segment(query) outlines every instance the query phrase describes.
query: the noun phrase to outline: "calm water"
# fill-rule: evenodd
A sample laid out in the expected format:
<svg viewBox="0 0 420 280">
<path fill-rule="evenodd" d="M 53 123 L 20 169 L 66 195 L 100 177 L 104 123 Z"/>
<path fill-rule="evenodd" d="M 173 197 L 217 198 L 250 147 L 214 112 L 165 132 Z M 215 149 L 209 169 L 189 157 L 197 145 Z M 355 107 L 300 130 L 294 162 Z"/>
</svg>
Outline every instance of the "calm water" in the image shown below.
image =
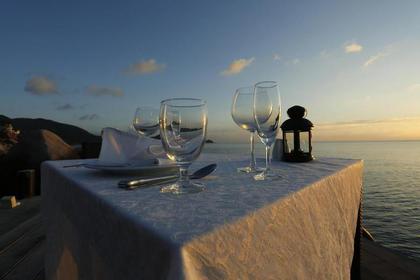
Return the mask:
<svg viewBox="0 0 420 280">
<path fill-rule="evenodd" d="M 314 152 L 315 156 L 358 158 L 363 159 L 365 164 L 364 175 L 364 192 L 363 209 L 364 225 L 372 234 L 377 242 L 387 247 L 392 248 L 413 259 L 420 260 L 420 142 L 324 142 L 314 144 Z M 207 144 L 205 150 L 209 152 L 221 152 L 241 154 L 248 154 L 248 145 L 240 144 Z M 263 156 L 263 146 L 257 145 L 257 156 Z"/>
</svg>

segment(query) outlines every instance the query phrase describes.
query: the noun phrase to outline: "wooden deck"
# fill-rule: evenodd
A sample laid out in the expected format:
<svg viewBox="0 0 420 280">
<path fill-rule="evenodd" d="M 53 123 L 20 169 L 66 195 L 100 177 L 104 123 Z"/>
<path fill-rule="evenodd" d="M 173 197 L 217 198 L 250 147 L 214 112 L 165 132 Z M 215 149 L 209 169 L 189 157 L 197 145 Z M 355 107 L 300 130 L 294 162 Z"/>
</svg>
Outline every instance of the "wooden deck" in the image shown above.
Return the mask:
<svg viewBox="0 0 420 280">
<path fill-rule="evenodd" d="M 362 279 L 373 279 L 371 280 L 382 279 L 396 280 L 415 279 L 420 280 L 420 263 L 412 260 L 392 250 L 386 248 L 366 239 L 362 239 L 361 260 L 361 273 Z"/>
<path fill-rule="evenodd" d="M 39 196 L 34 198 L 22 200 L 22 205 L 14 209 L 0 209 L 0 279 L 8 279 L 37 280 L 44 279 L 44 273 L 43 260 L 45 239 L 40 214 L 40 208 L 41 200 Z M 362 279 L 420 279 L 420 264 L 396 253 L 379 245 L 374 242 L 365 239 L 362 241 L 361 270 Z"/>
<path fill-rule="evenodd" d="M 45 238 L 40 215 L 40 206 L 41 200 L 39 196 L 34 198 L 21 200 L 21 206 L 13 209 L 0 209 L 0 279 L 22 279 L 28 280 L 37 279 L 44 279 L 44 268 L 43 261 Z"/>
</svg>

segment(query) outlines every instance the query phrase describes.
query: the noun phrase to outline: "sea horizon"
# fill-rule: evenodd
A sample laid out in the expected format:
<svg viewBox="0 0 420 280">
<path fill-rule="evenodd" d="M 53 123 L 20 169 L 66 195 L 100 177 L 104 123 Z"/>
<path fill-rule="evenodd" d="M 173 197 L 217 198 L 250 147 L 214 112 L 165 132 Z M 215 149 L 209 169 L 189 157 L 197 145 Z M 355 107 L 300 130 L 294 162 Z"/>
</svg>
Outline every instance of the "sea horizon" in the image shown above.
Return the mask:
<svg viewBox="0 0 420 280">
<path fill-rule="evenodd" d="M 383 143 L 390 142 L 420 142 L 420 139 L 414 139 L 394 140 L 345 140 L 314 140 L 313 138 L 312 142 L 313 144 L 320 143 L 348 143 L 367 142 L 385 142 Z M 211 138 L 207 138 L 207 140 L 211 140 L 215 142 L 213 143 L 206 143 L 209 144 L 247 144 L 247 142 L 240 141 L 236 142 L 231 142 L 217 141 Z M 259 143 L 259 139 L 255 139 L 257 140 L 255 141 Z M 282 138 L 278 138 L 276 139 L 280 139 Z"/>
</svg>

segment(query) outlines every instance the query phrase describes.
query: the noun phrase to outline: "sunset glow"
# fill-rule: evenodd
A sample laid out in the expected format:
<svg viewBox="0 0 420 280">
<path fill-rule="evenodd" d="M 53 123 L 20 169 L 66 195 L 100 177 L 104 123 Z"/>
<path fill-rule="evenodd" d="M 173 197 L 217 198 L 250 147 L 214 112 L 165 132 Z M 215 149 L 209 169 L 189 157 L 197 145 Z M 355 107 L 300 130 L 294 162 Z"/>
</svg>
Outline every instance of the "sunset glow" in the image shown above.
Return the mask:
<svg viewBox="0 0 420 280">
<path fill-rule="evenodd" d="M 248 141 L 229 116 L 232 97 L 236 88 L 252 85 L 261 80 L 278 80 L 283 104 L 282 122 L 287 118 L 285 111 L 292 106 L 298 104 L 308 108 L 308 116 L 315 125 L 314 136 L 318 141 L 381 140 L 420 140 L 420 40 L 418 36 L 420 3 L 413 1 L 401 2 L 383 1 L 379 7 L 376 2 L 359 2 L 339 3 L 332 1 L 297 3 L 276 1 L 213 3 L 178 3 L 130 2 L 124 5 L 99 1 L 51 3 L 27 1 L 7 1 L 0 11 L 0 29 L 3 39 L 0 48 L 0 113 L 9 117 L 45 118 L 77 125 L 95 133 L 108 126 L 126 130 L 137 107 L 141 105 L 158 106 L 161 100 L 173 97 L 195 97 L 207 100 L 209 111 L 209 136 L 220 142 Z"/>
</svg>

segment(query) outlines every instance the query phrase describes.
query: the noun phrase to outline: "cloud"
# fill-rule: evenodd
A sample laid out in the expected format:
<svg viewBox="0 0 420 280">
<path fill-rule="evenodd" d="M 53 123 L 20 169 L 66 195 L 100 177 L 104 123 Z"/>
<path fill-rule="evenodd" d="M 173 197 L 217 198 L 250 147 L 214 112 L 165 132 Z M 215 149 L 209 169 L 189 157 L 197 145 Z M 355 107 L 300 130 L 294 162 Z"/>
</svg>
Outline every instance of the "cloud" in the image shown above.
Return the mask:
<svg viewBox="0 0 420 280">
<path fill-rule="evenodd" d="M 100 118 L 99 115 L 95 114 L 87 114 L 82 116 L 78 119 L 83 121 L 92 120 L 98 119 Z"/>
<path fill-rule="evenodd" d="M 357 43 L 349 43 L 344 46 L 345 53 L 357 53 L 362 51 L 363 47 L 363 46 Z"/>
<path fill-rule="evenodd" d="M 58 89 L 56 83 L 50 79 L 44 76 L 33 76 L 33 77 L 26 81 L 26 83 L 24 89 L 25 91 L 35 95 L 45 95 L 56 94 L 58 93 Z"/>
<path fill-rule="evenodd" d="M 66 103 L 68 104 L 66 104 L 56 107 L 56 110 L 71 110 L 75 108 L 70 104 Z"/>
<path fill-rule="evenodd" d="M 408 85 L 407 90 L 410 94 L 411 93 L 415 94 L 420 93 L 420 84 L 413 84 L 409 86 Z"/>
<path fill-rule="evenodd" d="M 420 121 L 420 117 L 404 117 L 400 118 L 380 119 L 370 119 L 358 120 L 346 121 L 334 122 L 318 124 L 317 127 L 322 128 L 333 128 L 335 129 L 339 127 L 341 128 L 350 127 L 354 127 L 369 126 L 379 124 L 388 124 L 399 123 L 416 121 Z"/>
<path fill-rule="evenodd" d="M 282 58 L 279 54 L 275 53 L 273 55 L 273 59 L 274 61 L 278 61 L 282 60 Z"/>
<path fill-rule="evenodd" d="M 221 73 L 221 75 L 226 76 L 234 75 L 238 74 L 251 64 L 255 59 L 254 57 L 247 59 L 243 58 L 235 60 L 224 70 Z"/>
<path fill-rule="evenodd" d="M 86 93 L 90 95 L 97 96 L 106 96 L 121 97 L 124 95 L 123 91 L 119 88 L 104 87 L 100 87 L 95 85 L 91 85 L 86 88 Z"/>
<path fill-rule="evenodd" d="M 296 58 L 294 60 L 293 58 L 292 64 L 295 65 L 299 64 L 300 63 L 300 59 Z"/>
<path fill-rule="evenodd" d="M 356 126 L 370 124 L 381 123 L 388 122 L 392 122 L 399 121 L 398 119 L 384 120 L 372 120 L 366 119 L 368 120 L 357 120 L 347 121 L 335 122 L 320 124 L 317 126 L 321 127 L 340 126 Z"/>
<path fill-rule="evenodd" d="M 391 54 L 388 52 L 381 52 L 377 54 L 372 56 L 366 61 L 365 62 L 363 65 L 365 67 L 367 67 L 377 62 L 378 60 L 387 56 Z"/>
<path fill-rule="evenodd" d="M 420 123 L 420 117 L 404 117 L 400 118 L 386 119 L 360 120 L 326 123 L 316 125 L 316 129 L 314 137 L 317 141 L 353 141 L 366 140 L 370 141 L 389 140 L 416 140 L 420 139 L 420 130 L 413 130 L 413 127 L 419 127 Z"/>
<path fill-rule="evenodd" d="M 124 70 L 124 73 L 134 75 L 143 75 L 158 72 L 165 69 L 167 65 L 157 63 L 155 59 L 150 59 L 148 60 L 142 60 L 129 66 L 129 67 Z"/>
</svg>

